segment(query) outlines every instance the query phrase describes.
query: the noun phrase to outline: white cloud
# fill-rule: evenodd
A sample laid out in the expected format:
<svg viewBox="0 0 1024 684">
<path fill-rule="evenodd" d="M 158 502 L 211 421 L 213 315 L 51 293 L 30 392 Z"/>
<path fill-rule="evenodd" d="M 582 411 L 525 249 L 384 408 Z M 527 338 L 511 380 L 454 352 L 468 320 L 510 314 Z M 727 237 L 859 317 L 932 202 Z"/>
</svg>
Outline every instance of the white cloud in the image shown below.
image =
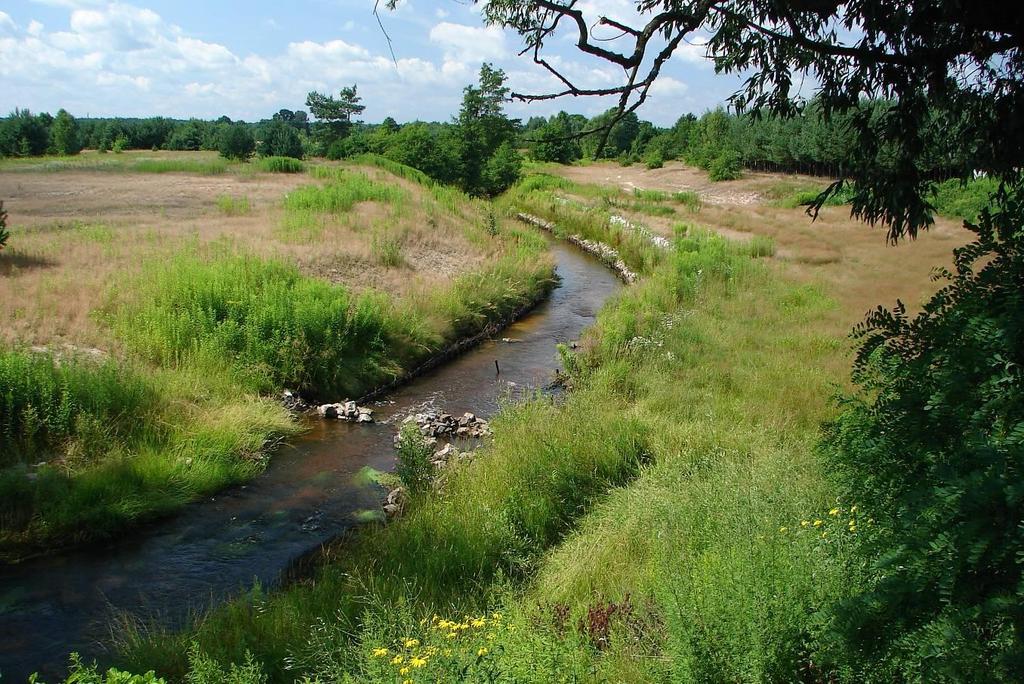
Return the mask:
<svg viewBox="0 0 1024 684">
<path fill-rule="evenodd" d="M 26 30 L 27 34 L 37 37 L 43 33 L 45 27 L 42 23 L 34 19 L 30 21 L 30 22 Z"/>
<path fill-rule="evenodd" d="M 478 64 L 484 61 L 504 58 L 509 55 L 503 30 L 498 27 L 476 27 L 442 21 L 431 29 L 429 35 L 430 41 L 441 46 L 446 60 L 465 63 Z"/>
<path fill-rule="evenodd" d="M 12 34 L 17 31 L 18 27 L 11 17 L 6 13 L 0 10 L 0 35 L 7 34 Z"/>
</svg>

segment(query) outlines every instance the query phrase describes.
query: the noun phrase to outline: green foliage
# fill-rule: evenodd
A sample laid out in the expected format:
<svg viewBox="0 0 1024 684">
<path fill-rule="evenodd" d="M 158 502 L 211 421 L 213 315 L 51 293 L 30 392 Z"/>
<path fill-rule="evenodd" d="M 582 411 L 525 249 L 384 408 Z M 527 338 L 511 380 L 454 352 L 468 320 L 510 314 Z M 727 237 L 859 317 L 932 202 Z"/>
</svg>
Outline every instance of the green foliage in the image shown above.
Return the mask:
<svg viewBox="0 0 1024 684">
<path fill-rule="evenodd" d="M 552 117 L 552 121 L 532 133 L 532 137 L 536 140 L 530 148 L 531 157 L 536 161 L 568 164 L 579 159 L 582 155 L 579 140 L 572 137 L 575 132 L 569 117 L 565 112 L 561 112 L 556 117 Z"/>
<path fill-rule="evenodd" d="M 125 151 L 128 147 L 128 139 L 126 135 L 121 134 L 114 140 L 111 149 L 115 154 L 120 154 Z"/>
<path fill-rule="evenodd" d="M 645 156 L 644 161 L 645 164 L 648 169 L 658 169 L 664 167 L 664 160 L 663 155 L 660 149 L 656 149 L 651 151 Z"/>
<path fill-rule="evenodd" d="M 258 162 L 258 166 L 261 171 L 272 173 L 301 173 L 305 170 L 305 166 L 300 159 L 288 156 L 271 156 L 261 158 Z"/>
<path fill-rule="evenodd" d="M 283 157 L 301 160 L 303 156 L 303 150 L 301 138 L 295 127 L 275 118 L 274 120 L 258 128 L 258 140 L 255 151 L 262 157 Z"/>
<path fill-rule="evenodd" d="M 847 495 L 861 502 L 878 524 L 859 549 L 869 561 L 869 587 L 838 610 L 833 625 L 841 638 L 831 656 L 851 669 L 858 680 L 1010 681 L 1024 668 L 1024 648 L 1020 627 L 1024 622 L 1024 577 L 1020 560 L 1024 555 L 1020 523 L 1024 516 L 1024 487 L 1020 475 L 1024 463 L 1024 357 L 1020 343 L 1024 329 L 1024 231 L 1024 192 L 1018 187 L 998 197 L 998 209 L 983 211 L 974 242 L 956 250 L 956 273 L 943 273 L 947 284 L 912 318 L 901 305 L 893 311 L 878 309 L 855 332 L 861 343 L 853 373 L 860 392 L 842 401 L 843 414 L 831 427 L 822 447 Z"/>
<path fill-rule="evenodd" d="M 685 206 L 692 212 L 698 212 L 702 206 L 702 200 L 698 192 L 690 191 L 680 191 L 672 194 L 672 200 Z"/>
<path fill-rule="evenodd" d="M 991 205 L 991 197 L 996 194 L 1000 183 L 996 180 L 988 177 L 983 177 L 964 182 L 956 179 L 944 181 L 936 186 L 931 200 L 936 212 L 942 215 L 975 223 L 979 220 L 984 209 Z"/>
<path fill-rule="evenodd" d="M 247 126 L 240 124 L 230 124 L 224 126 L 219 134 L 218 151 L 223 158 L 237 160 L 246 160 L 254 153 L 256 146 L 255 139 Z"/>
<path fill-rule="evenodd" d="M 741 175 L 741 164 L 739 154 L 728 150 L 723 152 L 713 159 L 708 168 L 709 178 L 713 181 L 718 181 L 737 180 Z"/>
<path fill-rule="evenodd" d="M 104 672 L 100 672 L 95 662 L 90 664 L 84 663 L 78 653 L 71 653 L 69 672 L 63 684 L 167 684 L 166 680 L 156 676 L 155 672 L 149 671 L 142 675 L 138 675 L 112 668 Z M 30 678 L 30 684 L 43 684 L 36 674 Z"/>
<path fill-rule="evenodd" d="M 227 367 L 251 389 L 265 392 L 285 386 L 339 396 L 356 396 L 398 373 L 396 363 L 386 347 L 395 325 L 384 298 L 371 294 L 354 296 L 341 287 L 301 276 L 294 266 L 247 257 L 227 256 L 207 261 L 186 254 L 151 269 L 134 290 L 134 298 L 119 309 L 114 324 L 124 342 L 142 357 L 164 366 L 196 365 L 217 368 Z"/>
<path fill-rule="evenodd" d="M 486 162 L 483 170 L 481 188 L 485 195 L 494 196 L 506 190 L 514 184 L 521 175 L 522 159 L 510 142 L 503 142 L 494 152 Z"/>
<path fill-rule="evenodd" d="M 62 108 L 55 117 L 50 131 L 51 143 L 54 153 L 64 156 L 68 156 L 78 154 L 82 148 L 79 136 L 77 120 Z"/>
<path fill-rule="evenodd" d="M 759 235 L 754 235 L 749 244 L 749 252 L 751 257 L 757 258 L 774 256 L 775 252 L 775 247 L 774 240 L 770 237 Z"/>
<path fill-rule="evenodd" d="M 338 98 L 313 91 L 308 94 L 306 104 L 313 116 L 321 122 L 319 131 L 319 135 L 325 147 L 329 147 L 335 142 L 347 136 L 353 123 L 353 118 L 361 114 L 365 109 L 357 92 L 357 85 L 341 88 Z"/>
<path fill-rule="evenodd" d="M 130 370 L 110 361 L 101 362 L 75 357 L 66 357 L 59 360 L 48 354 L 4 350 L 0 355 L 0 455 L 0 466 L 9 466 L 21 456 L 45 453 L 79 436 L 95 443 L 86 445 L 90 450 L 113 438 L 130 434 L 154 401 L 152 390 Z"/>
<path fill-rule="evenodd" d="M 418 426 L 414 423 L 406 423 L 400 430 L 397 446 L 395 471 L 405 489 L 412 495 L 421 495 L 430 489 L 434 472 L 434 467 L 431 461 L 433 457 L 433 449 L 429 443 L 420 433 Z"/>
<path fill-rule="evenodd" d="M 16 110 L 0 122 L 0 156 L 13 157 L 37 156 L 45 154 L 50 144 L 49 135 L 49 128 L 51 124 L 51 118 L 48 114 L 32 115 L 30 111 L 25 109 Z"/>
</svg>

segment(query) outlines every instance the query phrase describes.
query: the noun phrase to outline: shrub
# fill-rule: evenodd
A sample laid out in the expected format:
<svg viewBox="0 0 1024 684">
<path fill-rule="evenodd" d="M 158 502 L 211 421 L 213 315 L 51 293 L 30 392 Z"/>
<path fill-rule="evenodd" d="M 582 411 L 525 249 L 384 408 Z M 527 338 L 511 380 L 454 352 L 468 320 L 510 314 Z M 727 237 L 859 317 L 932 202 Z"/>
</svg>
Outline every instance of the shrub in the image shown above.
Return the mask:
<svg viewBox="0 0 1024 684">
<path fill-rule="evenodd" d="M 654 150 L 649 152 L 645 160 L 646 167 L 652 170 L 662 168 L 664 165 L 664 159 L 661 150 Z"/>
<path fill-rule="evenodd" d="M 431 460 L 433 456 L 433 449 L 430 444 L 423 436 L 415 423 L 411 422 L 402 426 L 398 437 L 397 450 L 396 473 L 407 491 L 413 495 L 420 494 L 430 489 L 434 468 Z"/>
<path fill-rule="evenodd" d="M 115 154 L 119 154 L 126 150 L 129 142 L 127 137 L 123 134 L 119 134 L 113 143 L 112 150 Z"/>
<path fill-rule="evenodd" d="M 244 160 L 253 154 L 255 147 L 255 141 L 247 126 L 239 124 L 224 126 L 220 133 L 218 145 L 218 150 L 221 156 L 228 159 Z"/>
<path fill-rule="evenodd" d="M 990 196 L 996 192 L 999 184 L 997 180 L 991 178 L 984 177 L 965 182 L 956 179 L 952 179 L 939 184 L 935 188 L 932 199 L 932 203 L 939 214 L 972 222 L 977 222 L 983 209 L 990 204 Z"/>
<path fill-rule="evenodd" d="M 270 156 L 260 159 L 258 164 L 261 171 L 272 173 L 302 173 L 305 169 L 305 165 L 297 158 L 289 156 Z"/>
<path fill-rule="evenodd" d="M 709 179 L 716 182 L 730 180 L 735 180 L 739 178 L 741 174 L 741 161 L 739 156 L 735 151 L 727 150 L 720 153 L 710 164 L 708 169 Z"/>
<path fill-rule="evenodd" d="M 834 626 L 843 639 L 832 654 L 863 673 L 862 681 L 1012 681 L 1024 664 L 1021 626 L 1024 622 L 1024 539 L 1020 522 L 1024 517 L 1024 348 L 1021 343 L 1024 326 L 1024 232 L 1024 192 L 1018 187 L 1000 199 L 1002 207 L 991 215 L 983 211 L 975 242 L 956 250 L 955 273 L 942 273 L 948 282 L 914 318 L 900 305 L 894 311 L 876 310 L 854 333 L 861 342 L 852 376 L 861 391 L 843 401 L 843 413 L 829 430 L 822 448 L 849 500 L 858 502 L 877 523 L 864 535 L 860 550 L 870 572 L 869 588 L 837 609 Z"/>
</svg>

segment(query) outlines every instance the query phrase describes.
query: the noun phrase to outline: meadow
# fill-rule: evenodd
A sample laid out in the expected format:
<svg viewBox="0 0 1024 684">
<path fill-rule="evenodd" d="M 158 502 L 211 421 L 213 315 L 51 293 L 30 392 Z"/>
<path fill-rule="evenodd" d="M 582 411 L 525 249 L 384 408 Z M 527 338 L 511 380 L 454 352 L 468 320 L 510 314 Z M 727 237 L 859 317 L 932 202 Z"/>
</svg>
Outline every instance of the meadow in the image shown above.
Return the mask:
<svg viewBox="0 0 1024 684">
<path fill-rule="evenodd" d="M 646 236 L 610 220 L 608 197 L 619 204 L 639 195 L 611 186 L 534 173 L 495 203 L 507 215 L 521 210 L 554 222 L 559 233 L 582 235 L 614 246 L 643 279 L 607 305 L 577 350 L 561 350 L 573 388 L 562 403 L 543 398 L 506 408 L 493 424 L 494 438 L 481 456 L 445 476 L 445 486 L 414 499 L 406 515 L 385 526 L 365 528 L 356 540 L 330 550 L 315 577 L 270 594 L 258 589 L 202 617 L 189 631 L 169 633 L 130 623 L 117 626 L 123 667 L 194 682 L 235 676 L 240 681 L 779 681 L 801 673 L 811 680 L 842 679 L 847 665 L 829 651 L 828 608 L 861 588 L 861 566 L 851 550 L 858 535 L 872 526 L 863 501 L 841 500 L 816 451 L 821 425 L 837 412 L 829 399 L 845 386 L 851 347 L 845 336 L 867 297 L 921 302 L 932 287 L 924 277 L 935 254 L 946 256 L 956 233 L 927 235 L 914 245 L 886 249 L 879 234 L 830 260 L 813 259 L 815 247 L 803 234 L 801 209 L 707 204 L 666 227 L 648 212 L 631 210 L 631 217 L 672 242 L 669 250 L 654 248 Z M 885 274 L 872 292 L 847 286 L 865 270 Z M 835 232 L 867 229 L 835 214 L 824 225 Z M 725 238 L 700 226 L 731 215 Z M 645 200 L 680 205 L 669 187 Z M 912 274 L 887 278 L 900 265 Z"/>
<path fill-rule="evenodd" d="M 0 192 L 10 213 L 11 243 L 0 257 L 0 388 L 0 556 L 8 559 L 102 538 L 262 471 L 277 444 L 297 431 L 298 423 L 276 399 L 284 388 L 327 400 L 354 398 L 393 381 L 454 342 L 544 296 L 554 282 L 544 240 L 511 221 L 496 221 L 483 203 L 449 191 L 437 192 L 373 165 L 311 166 L 269 158 L 248 164 L 227 163 L 209 154 L 130 153 L 83 156 L 74 160 L 11 160 L 0 165 Z"/>
</svg>

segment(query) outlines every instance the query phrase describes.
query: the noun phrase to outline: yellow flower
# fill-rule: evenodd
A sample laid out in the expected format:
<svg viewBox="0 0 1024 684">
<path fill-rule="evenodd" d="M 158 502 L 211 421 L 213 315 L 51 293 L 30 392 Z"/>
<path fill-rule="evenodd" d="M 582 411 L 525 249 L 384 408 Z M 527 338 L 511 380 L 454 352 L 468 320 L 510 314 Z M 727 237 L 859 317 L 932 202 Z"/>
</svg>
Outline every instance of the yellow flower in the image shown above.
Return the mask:
<svg viewBox="0 0 1024 684">
<path fill-rule="evenodd" d="M 832 508 L 829 512 L 829 515 L 833 516 L 837 516 L 840 512 L 840 510 L 837 506 L 836 508 Z"/>
<path fill-rule="evenodd" d="M 806 527 L 810 525 L 809 521 L 805 520 L 804 519 L 801 523 L 802 528 L 803 527 Z"/>
<path fill-rule="evenodd" d="M 823 525 L 823 521 L 819 519 L 818 519 L 813 522 L 815 527 L 819 527 Z"/>
<path fill-rule="evenodd" d="M 480 648 L 477 653 L 478 657 L 480 657 L 484 656 L 488 653 L 488 649 L 486 648 Z"/>
<path fill-rule="evenodd" d="M 387 656 L 389 652 L 387 648 L 375 648 L 372 652 L 373 657 L 377 658 Z"/>
<path fill-rule="evenodd" d="M 411 670 L 407 665 L 406 667 L 402 667 L 399 671 L 400 675 L 404 676 L 409 674 Z"/>
<path fill-rule="evenodd" d="M 826 532 L 822 532 L 822 538 L 826 538 L 828 533 L 827 530 Z"/>
<path fill-rule="evenodd" d="M 493 613 L 492 614 L 492 618 L 495 620 L 501 620 L 503 615 L 499 612 L 495 612 Z"/>
<path fill-rule="evenodd" d="M 788 529 L 784 526 L 779 528 L 779 532 L 781 533 L 785 533 L 787 530 Z"/>
<path fill-rule="evenodd" d="M 401 655 L 397 655 L 391 660 L 391 664 L 395 665 L 399 665 L 404 662 L 404 657 Z"/>
<path fill-rule="evenodd" d="M 483 618 L 477 618 L 471 621 L 472 626 L 476 628 L 483 628 L 486 624 L 486 620 Z"/>
<path fill-rule="evenodd" d="M 404 642 L 404 646 L 407 648 L 414 648 L 420 645 L 420 641 L 417 639 L 413 639 L 407 638 Z"/>
<path fill-rule="evenodd" d="M 447 634 L 447 638 L 449 639 L 453 639 L 457 638 L 458 634 L 454 631 Z"/>
<path fill-rule="evenodd" d="M 427 664 L 427 659 L 420 657 L 413 657 L 410 661 L 410 665 L 414 668 L 421 668 Z"/>
<path fill-rule="evenodd" d="M 411 679 L 405 679 L 402 684 L 414 684 L 414 681 Z"/>
<path fill-rule="evenodd" d="M 851 507 L 851 513 L 855 513 L 858 509 L 857 505 L 855 505 Z"/>
<path fill-rule="evenodd" d="M 849 527 L 849 531 L 852 532 L 856 532 L 856 525 L 852 525 Z"/>
</svg>

